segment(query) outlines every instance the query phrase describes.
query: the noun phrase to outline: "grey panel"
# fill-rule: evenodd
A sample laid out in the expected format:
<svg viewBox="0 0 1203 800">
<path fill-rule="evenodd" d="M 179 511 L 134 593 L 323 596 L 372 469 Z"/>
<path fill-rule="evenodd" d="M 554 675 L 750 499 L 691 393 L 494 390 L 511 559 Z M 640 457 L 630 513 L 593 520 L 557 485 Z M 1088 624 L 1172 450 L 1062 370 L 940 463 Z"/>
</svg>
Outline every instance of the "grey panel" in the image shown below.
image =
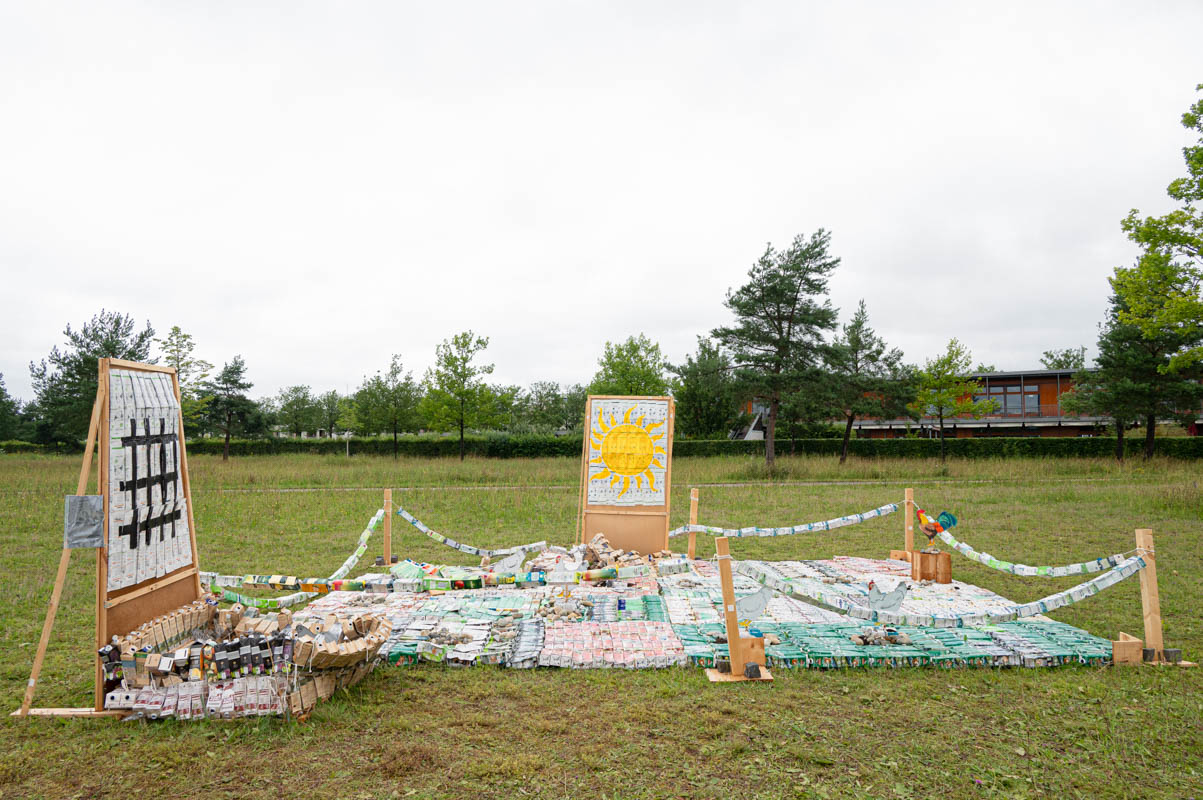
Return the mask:
<svg viewBox="0 0 1203 800">
<path fill-rule="evenodd" d="M 65 496 L 64 515 L 64 548 L 76 549 L 81 548 L 99 548 L 103 546 L 103 498 L 99 495 L 88 495 L 76 496 Z"/>
</svg>

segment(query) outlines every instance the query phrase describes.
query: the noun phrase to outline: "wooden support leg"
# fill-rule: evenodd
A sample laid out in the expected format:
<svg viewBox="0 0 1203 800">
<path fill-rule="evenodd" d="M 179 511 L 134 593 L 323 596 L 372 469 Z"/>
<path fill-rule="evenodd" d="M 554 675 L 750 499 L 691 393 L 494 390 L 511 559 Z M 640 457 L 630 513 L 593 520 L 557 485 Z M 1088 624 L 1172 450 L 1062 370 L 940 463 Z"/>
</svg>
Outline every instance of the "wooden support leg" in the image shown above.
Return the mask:
<svg viewBox="0 0 1203 800">
<path fill-rule="evenodd" d="M 913 488 L 906 488 L 904 496 L 904 548 L 908 553 L 914 551 L 914 507 Z"/>
<path fill-rule="evenodd" d="M 1140 572 L 1140 580 L 1142 607 L 1145 633 L 1144 639 L 1145 647 L 1154 651 L 1154 662 L 1164 661 L 1163 633 L 1156 570 L 1156 563 L 1154 543 L 1151 529 L 1139 529 L 1135 532 L 1137 548 L 1144 551 L 1142 555 L 1147 567 Z"/>
<path fill-rule="evenodd" d="M 54 586 L 45 619 L 30 677 L 25 692 L 19 715 L 24 716 L 28 715 L 35 691 L 37 680 L 40 674 L 57 611 L 60 601 L 70 556 L 70 549 L 64 548 L 61 555 Z"/>
<path fill-rule="evenodd" d="M 692 526 L 697 524 L 698 512 L 699 490 L 696 488 L 692 488 L 690 494 L 690 507 L 689 524 Z M 695 558 L 696 546 L 696 532 L 692 531 L 689 532 L 688 549 L 688 557 L 691 561 Z"/>
</svg>

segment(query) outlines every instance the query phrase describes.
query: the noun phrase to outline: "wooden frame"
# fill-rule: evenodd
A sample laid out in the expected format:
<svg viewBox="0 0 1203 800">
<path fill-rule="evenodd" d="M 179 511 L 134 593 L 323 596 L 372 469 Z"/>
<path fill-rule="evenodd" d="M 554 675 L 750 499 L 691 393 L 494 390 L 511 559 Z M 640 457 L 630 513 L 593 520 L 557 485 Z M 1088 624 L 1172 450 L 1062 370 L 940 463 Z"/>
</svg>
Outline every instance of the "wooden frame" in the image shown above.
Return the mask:
<svg viewBox="0 0 1203 800">
<path fill-rule="evenodd" d="M 114 369 L 169 374 L 171 378 L 173 393 L 178 406 L 182 398 L 175 368 L 108 358 L 98 361 L 98 385 L 76 495 L 84 495 L 89 481 L 94 444 L 99 441 L 97 486 L 103 501 L 103 545 L 96 550 L 95 652 L 107 644 L 113 634 L 122 635 L 135 629 L 144 622 L 203 596 L 198 565 L 196 533 L 181 409 L 178 413 L 179 472 L 182 491 L 186 504 L 191 559 L 189 564 L 162 576 L 110 592 L 108 588 L 108 544 L 110 539 L 109 448 L 110 371 Z M 30 677 L 22 704 L 13 716 L 78 716 L 93 717 L 122 716 L 123 712 L 104 711 L 104 681 L 102 664 L 94 654 L 95 668 L 93 708 L 30 708 L 61 597 L 71 550 L 64 548 Z"/>
<path fill-rule="evenodd" d="M 675 417 L 675 403 L 671 397 L 655 396 L 590 395 L 587 399 L 585 411 L 585 424 L 582 452 L 577 541 L 584 544 L 598 532 L 604 532 L 612 547 L 648 554 L 668 549 L 668 536 L 671 501 L 672 448 Z M 629 506 L 590 504 L 588 498 L 588 466 L 594 402 L 599 400 L 646 401 L 659 401 L 667 403 L 664 486 L 664 504 L 657 506 Z"/>
</svg>

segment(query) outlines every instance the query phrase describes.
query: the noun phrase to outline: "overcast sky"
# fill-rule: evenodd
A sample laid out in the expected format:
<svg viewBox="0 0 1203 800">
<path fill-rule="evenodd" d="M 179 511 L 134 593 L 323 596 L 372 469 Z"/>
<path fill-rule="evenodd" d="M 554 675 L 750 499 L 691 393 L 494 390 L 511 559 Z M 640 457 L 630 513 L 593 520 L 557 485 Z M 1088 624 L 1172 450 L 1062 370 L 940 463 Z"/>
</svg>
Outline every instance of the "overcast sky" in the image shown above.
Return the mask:
<svg viewBox="0 0 1203 800">
<path fill-rule="evenodd" d="M 919 364 L 956 335 L 979 359 L 1003 369 L 1033 368 L 1045 348 L 1093 344 L 1108 294 L 1107 275 L 1136 256 L 1118 224 L 1130 208 L 1165 212 L 1167 182 L 1184 173 L 1181 149 L 1190 139 L 1178 121 L 1203 79 L 1203 3 L 1179 3 L 647 3 L 87 3 L 74 6 L 2 0 L 0 6 L 0 370 L 11 393 L 31 399 L 28 365 L 103 307 L 150 321 L 160 334 L 177 324 L 197 339 L 197 355 L 219 364 L 242 353 L 259 396 L 296 383 L 347 392 L 398 352 L 420 378 L 440 341 L 466 328 L 487 336 L 498 383 L 587 382 L 605 343 L 644 331 L 675 363 L 694 349 L 695 337 L 730 319 L 722 301 L 764 249 L 825 226 L 842 261 L 830 289 L 844 320 L 862 297 L 877 331 Z"/>
</svg>

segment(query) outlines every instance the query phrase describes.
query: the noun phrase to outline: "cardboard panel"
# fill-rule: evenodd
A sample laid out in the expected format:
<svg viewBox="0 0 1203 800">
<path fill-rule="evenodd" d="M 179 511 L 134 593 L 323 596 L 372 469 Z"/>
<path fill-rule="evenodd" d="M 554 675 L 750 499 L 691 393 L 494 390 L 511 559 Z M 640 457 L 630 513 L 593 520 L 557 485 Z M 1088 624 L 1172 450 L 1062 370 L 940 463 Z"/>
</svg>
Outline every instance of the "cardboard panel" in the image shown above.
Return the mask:
<svg viewBox="0 0 1203 800">
<path fill-rule="evenodd" d="M 586 406 L 585 435 L 582 456 L 579 527 L 584 542 L 601 531 L 614 547 L 646 554 L 666 549 L 671 491 L 671 459 L 675 405 L 670 397 L 589 396 Z"/>
<path fill-rule="evenodd" d="M 631 550 L 646 554 L 660 551 L 668 547 L 666 516 L 660 514 L 650 515 L 634 515 L 619 511 L 615 512 L 587 512 L 585 524 L 585 540 L 587 541 L 600 532 L 605 534 L 607 539 L 613 547 L 625 550 Z"/>
</svg>

